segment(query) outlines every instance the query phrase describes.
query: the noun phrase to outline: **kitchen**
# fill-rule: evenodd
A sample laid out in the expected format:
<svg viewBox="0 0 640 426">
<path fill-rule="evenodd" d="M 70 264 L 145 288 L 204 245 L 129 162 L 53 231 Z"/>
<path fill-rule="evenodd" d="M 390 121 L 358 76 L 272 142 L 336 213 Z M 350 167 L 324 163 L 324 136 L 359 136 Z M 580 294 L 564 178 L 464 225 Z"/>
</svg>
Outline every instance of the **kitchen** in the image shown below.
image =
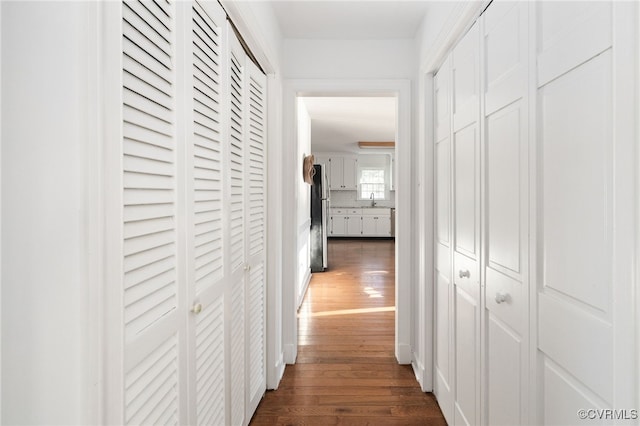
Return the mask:
<svg viewBox="0 0 640 426">
<path fill-rule="evenodd" d="M 396 99 L 392 97 L 305 97 L 303 101 L 311 121 L 311 148 L 314 156 L 315 170 L 314 184 L 311 189 L 311 213 L 310 260 L 311 272 L 321 272 L 329 266 L 327 256 L 328 246 L 333 238 L 395 238 L 395 166 Z"/>
</svg>

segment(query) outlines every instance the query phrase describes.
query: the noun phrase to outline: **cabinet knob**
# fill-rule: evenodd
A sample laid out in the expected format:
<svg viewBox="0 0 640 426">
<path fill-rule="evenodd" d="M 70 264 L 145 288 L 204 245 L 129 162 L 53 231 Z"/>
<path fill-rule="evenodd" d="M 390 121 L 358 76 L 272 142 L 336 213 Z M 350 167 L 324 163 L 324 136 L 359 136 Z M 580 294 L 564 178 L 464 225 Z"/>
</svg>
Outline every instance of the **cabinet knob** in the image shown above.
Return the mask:
<svg viewBox="0 0 640 426">
<path fill-rule="evenodd" d="M 509 297 L 509 295 L 505 293 L 503 293 L 497 292 L 495 298 L 496 303 L 499 304 L 500 304 L 507 301 Z"/>
<path fill-rule="evenodd" d="M 468 270 L 460 270 L 459 273 L 459 277 L 462 278 L 466 278 L 464 277 L 470 278 L 470 271 Z"/>
<path fill-rule="evenodd" d="M 201 303 L 197 303 L 192 307 L 191 312 L 197 315 L 198 314 L 202 311 L 202 307 L 203 308 Z"/>
<path fill-rule="evenodd" d="M 245 264 L 243 269 L 245 270 L 243 271 L 248 271 L 252 268 L 251 267 L 249 264 Z"/>
</svg>

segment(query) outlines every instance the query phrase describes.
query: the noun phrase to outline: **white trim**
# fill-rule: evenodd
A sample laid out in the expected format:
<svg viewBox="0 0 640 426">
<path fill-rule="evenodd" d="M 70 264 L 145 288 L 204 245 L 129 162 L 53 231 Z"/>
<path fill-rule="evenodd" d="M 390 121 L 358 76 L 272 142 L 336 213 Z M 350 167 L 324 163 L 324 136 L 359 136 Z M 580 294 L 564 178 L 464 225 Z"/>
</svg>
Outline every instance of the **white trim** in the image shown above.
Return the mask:
<svg viewBox="0 0 640 426">
<path fill-rule="evenodd" d="M 280 166 L 283 147 L 279 124 L 282 120 L 281 80 L 276 78 L 273 74 L 267 77 L 267 186 L 267 224 L 266 228 L 267 248 L 267 311 L 266 323 L 267 331 L 266 335 L 267 389 L 276 389 L 284 372 L 284 357 L 282 343 L 282 267 L 283 263 L 282 250 L 283 231 L 282 212 L 283 199 L 282 194 L 283 170 Z"/>
<path fill-rule="evenodd" d="M 396 333 L 395 354 L 399 363 L 408 365 L 411 361 L 411 316 L 412 256 L 412 225 L 414 217 L 411 207 L 414 190 L 414 183 L 412 177 L 412 134 L 411 85 L 409 80 L 357 80 L 315 79 L 313 80 L 286 80 L 284 85 L 283 114 L 283 187 L 284 195 L 282 200 L 283 214 L 283 224 L 293 224 L 297 214 L 296 195 L 296 121 L 295 97 L 315 95 L 354 96 L 361 95 L 398 96 L 398 123 L 396 153 L 399 184 L 396 188 L 396 205 L 398 213 L 396 224 L 397 247 L 395 264 L 396 268 Z M 294 364 L 297 353 L 297 321 L 294 296 L 296 292 L 297 256 L 297 230 L 295 226 L 288 226 L 283 229 L 283 294 L 283 340 L 285 351 L 285 362 Z"/>
<path fill-rule="evenodd" d="M 86 60 L 86 96 L 87 108 L 84 123 L 87 139 L 83 147 L 83 195 L 86 205 L 84 216 L 84 232 L 86 236 L 83 249 L 86 257 L 85 278 L 88 284 L 86 305 L 87 325 L 85 338 L 87 343 L 84 349 L 84 357 L 86 364 L 86 392 L 83 396 L 87 424 L 101 424 L 104 417 L 104 372 L 102 368 L 104 364 L 104 310 L 103 295 L 105 290 L 104 265 L 105 234 L 104 191 L 104 171 L 102 162 L 105 140 L 102 125 L 102 101 L 104 97 L 103 86 L 99 84 L 103 79 L 103 66 L 104 60 L 102 48 L 103 10 L 98 3 L 88 3 L 86 11 L 86 43 L 83 47 Z"/>
<path fill-rule="evenodd" d="M 256 25 L 258 21 L 252 11 L 251 6 L 242 1 L 232 0 L 221 0 L 220 2 L 229 18 L 236 27 L 254 56 L 266 74 L 276 73 L 278 71 L 272 59 L 277 57 L 275 54 L 264 41 L 264 38 Z"/>
<path fill-rule="evenodd" d="M 620 182 L 614 192 L 614 229 L 613 300 L 614 306 L 613 313 L 614 371 L 614 400 L 615 407 L 633 406 L 638 399 L 638 358 L 635 330 L 638 324 L 633 295 L 637 294 L 638 288 L 634 288 L 634 278 L 633 259 L 637 253 L 633 253 L 637 237 L 637 224 L 634 212 L 637 190 L 634 179 L 637 173 L 634 162 L 634 151 L 638 150 L 636 129 L 638 119 L 637 78 L 638 64 L 637 49 L 634 38 L 629 36 L 637 31 L 638 25 L 634 18 L 637 7 L 636 2 L 613 2 L 613 105 L 613 143 L 615 166 L 613 173 L 614 182 Z M 633 371 L 628 371 L 629 366 L 633 366 Z M 627 187 L 626 180 L 631 180 Z"/>
<path fill-rule="evenodd" d="M 478 18 L 492 0 L 478 0 L 480 1 L 459 2 L 455 7 L 442 27 L 443 29 L 438 36 L 430 48 L 427 56 L 423 58 L 420 64 L 420 73 L 435 73 L 452 49 Z"/>
<path fill-rule="evenodd" d="M 122 86 L 122 25 L 121 4 L 113 2 L 102 2 L 101 6 L 102 24 L 100 45 L 101 49 L 100 53 L 103 66 L 101 70 L 102 79 L 101 92 L 101 128 L 103 136 L 102 153 L 102 165 L 104 173 L 103 195 L 104 209 L 104 283 L 121 283 L 123 270 L 122 252 L 123 248 L 122 227 L 122 174 L 112 172 L 122 170 L 122 91 L 112 89 Z M 121 288 L 117 285 L 105 285 L 103 294 L 104 300 L 104 340 L 110 344 L 105 345 L 103 353 L 104 395 L 103 424 L 124 424 L 124 418 L 124 361 L 123 310 L 120 302 Z"/>
<path fill-rule="evenodd" d="M 303 301 L 308 288 L 309 284 L 311 280 L 312 276 L 310 269 L 308 269 L 303 280 L 302 290 L 300 292 L 297 299 L 296 309 L 300 309 L 299 308 Z"/>
<path fill-rule="evenodd" d="M 434 147 L 434 99 L 433 74 L 421 74 L 419 82 L 421 97 L 418 109 L 418 120 L 419 124 L 418 133 L 418 162 L 426 166 L 418 168 L 418 207 L 418 228 L 419 232 L 418 249 L 419 256 L 417 285 L 420 291 L 418 300 L 419 306 L 413 320 L 417 320 L 419 353 L 421 358 L 422 372 L 421 386 L 423 391 L 428 392 L 433 390 L 434 374 L 435 369 L 434 344 L 435 311 L 434 307 L 435 275 L 435 245 L 434 225 L 435 217 L 433 208 L 435 197 L 435 179 L 434 172 L 435 168 Z"/>
<path fill-rule="evenodd" d="M 2 418 L 2 403 L 3 399 L 2 394 L 2 348 L 2 291 L 2 244 L 2 187 L 1 171 L 2 169 L 2 131 L 1 133 L 2 125 L 2 65 L 1 67 L 2 59 L 2 31 L 0 31 L 0 422 Z M 2 13 L 3 3 L 0 1 L 0 29 L 2 26 Z"/>
</svg>

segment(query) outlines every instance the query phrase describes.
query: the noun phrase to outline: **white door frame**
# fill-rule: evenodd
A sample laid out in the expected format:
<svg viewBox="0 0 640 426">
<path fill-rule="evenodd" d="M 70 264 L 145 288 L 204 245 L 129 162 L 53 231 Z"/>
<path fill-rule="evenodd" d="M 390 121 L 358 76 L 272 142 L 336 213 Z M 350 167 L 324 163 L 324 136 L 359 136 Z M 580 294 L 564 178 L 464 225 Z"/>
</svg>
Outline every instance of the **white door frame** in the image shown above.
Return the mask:
<svg viewBox="0 0 640 426">
<path fill-rule="evenodd" d="M 395 263 L 396 277 L 395 357 L 400 364 L 409 364 L 411 360 L 411 289 L 413 277 L 411 260 L 414 256 L 412 252 L 412 225 L 414 217 L 411 210 L 411 201 L 414 191 L 412 175 L 411 80 L 375 80 L 301 79 L 299 80 L 285 80 L 283 91 L 283 147 L 282 151 L 283 195 L 282 199 L 283 225 L 282 316 L 282 339 L 284 350 L 284 361 L 288 364 L 295 363 L 297 352 L 297 307 L 296 302 L 297 252 L 297 228 L 293 225 L 297 216 L 296 191 L 298 179 L 302 178 L 296 155 L 297 150 L 295 101 L 297 96 L 395 96 L 397 100 L 397 132 L 396 159 L 398 168 L 396 194 L 397 217 L 395 234 L 397 238 Z"/>
</svg>

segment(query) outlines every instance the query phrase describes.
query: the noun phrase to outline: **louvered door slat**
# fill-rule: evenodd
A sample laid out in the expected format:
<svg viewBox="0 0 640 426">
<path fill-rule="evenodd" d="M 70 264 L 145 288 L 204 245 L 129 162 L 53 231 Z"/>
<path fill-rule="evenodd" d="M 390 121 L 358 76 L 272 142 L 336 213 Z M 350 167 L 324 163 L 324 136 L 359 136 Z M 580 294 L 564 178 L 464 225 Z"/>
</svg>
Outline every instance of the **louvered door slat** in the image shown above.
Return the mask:
<svg viewBox="0 0 640 426">
<path fill-rule="evenodd" d="M 170 150 L 172 146 L 171 136 L 155 132 L 151 132 L 147 129 L 138 125 L 126 122 L 123 125 L 123 137 L 129 141 L 135 141 L 162 148 L 168 149 Z"/>
<path fill-rule="evenodd" d="M 122 144 L 123 219 L 123 322 L 125 341 L 125 365 L 132 366 L 125 371 L 125 420 L 127 424 L 178 423 L 178 332 L 176 320 L 167 321 L 168 315 L 177 310 L 177 257 L 175 207 L 176 193 L 175 132 L 173 50 L 173 13 L 169 4 L 164 12 L 151 1 L 130 1 L 122 4 L 123 57 L 122 84 L 123 139 Z M 163 319 L 163 334 L 154 333 L 154 327 Z"/>
<path fill-rule="evenodd" d="M 144 65 L 127 55 L 123 57 L 123 68 L 126 74 L 132 76 L 136 76 L 142 81 L 143 81 L 157 91 L 171 97 L 171 82 L 162 77 L 162 71 L 157 69 L 153 69 L 148 62 Z"/>
</svg>

